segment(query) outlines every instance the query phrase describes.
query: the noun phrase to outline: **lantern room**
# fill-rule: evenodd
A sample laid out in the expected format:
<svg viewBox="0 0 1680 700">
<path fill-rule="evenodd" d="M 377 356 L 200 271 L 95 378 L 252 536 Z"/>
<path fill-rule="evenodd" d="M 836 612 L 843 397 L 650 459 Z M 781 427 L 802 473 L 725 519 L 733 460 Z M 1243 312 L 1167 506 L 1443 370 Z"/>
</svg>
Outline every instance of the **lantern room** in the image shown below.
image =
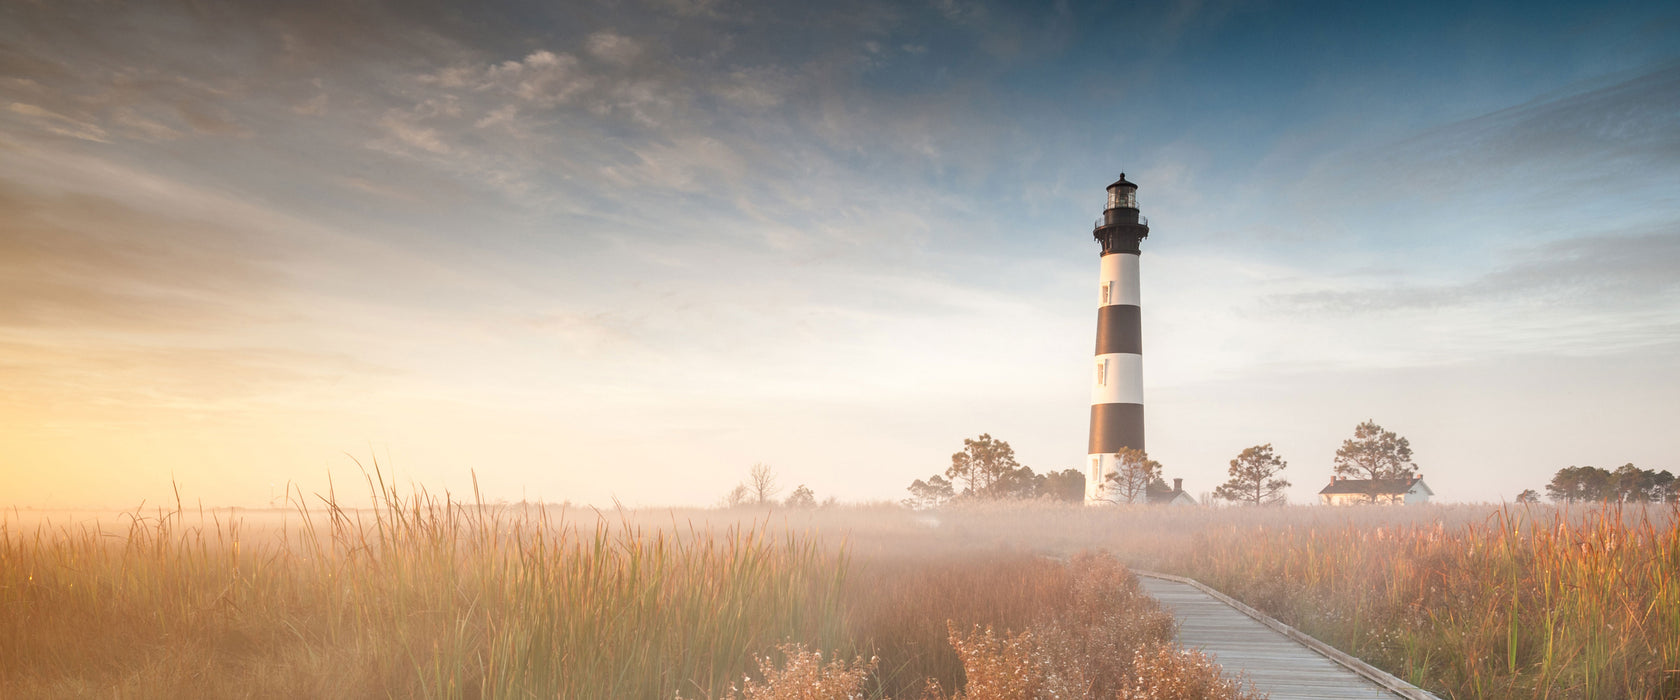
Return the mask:
<svg viewBox="0 0 1680 700">
<path fill-rule="evenodd" d="M 1123 208 L 1134 209 L 1138 208 L 1136 195 L 1137 185 L 1126 180 L 1124 173 L 1120 174 L 1119 180 L 1107 187 L 1108 197 L 1106 209 L 1112 209 Z"/>
</svg>

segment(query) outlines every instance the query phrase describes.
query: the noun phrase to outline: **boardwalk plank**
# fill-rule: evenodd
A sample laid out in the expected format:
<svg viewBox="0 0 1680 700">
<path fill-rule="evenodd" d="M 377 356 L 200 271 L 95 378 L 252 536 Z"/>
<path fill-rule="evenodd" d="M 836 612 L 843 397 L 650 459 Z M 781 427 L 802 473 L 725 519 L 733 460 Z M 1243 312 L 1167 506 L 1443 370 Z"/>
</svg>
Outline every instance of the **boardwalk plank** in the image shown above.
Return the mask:
<svg viewBox="0 0 1680 700">
<path fill-rule="evenodd" d="M 1211 656 L 1233 676 L 1241 672 L 1259 691 L 1268 693 L 1271 700 L 1397 700 L 1398 695 L 1186 583 L 1145 577 L 1139 577 L 1144 589 L 1173 613 L 1179 622 L 1178 640 L 1183 646 L 1199 649 Z"/>
</svg>

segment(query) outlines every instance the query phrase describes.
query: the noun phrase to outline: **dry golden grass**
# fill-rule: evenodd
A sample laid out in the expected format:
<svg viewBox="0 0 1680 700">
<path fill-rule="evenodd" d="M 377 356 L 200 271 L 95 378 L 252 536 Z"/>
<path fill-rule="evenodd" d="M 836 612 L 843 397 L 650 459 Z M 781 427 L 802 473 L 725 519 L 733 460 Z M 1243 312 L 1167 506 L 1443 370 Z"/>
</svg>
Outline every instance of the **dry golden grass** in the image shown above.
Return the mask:
<svg viewBox="0 0 1680 700">
<path fill-rule="evenodd" d="M 914 599 L 891 595 L 874 612 L 853 628 L 859 639 L 882 650 L 868 665 L 898 653 L 921 654 L 931 674 L 921 680 L 902 672 L 888 678 L 892 696 L 928 700 L 1040 700 L 1088 698 L 1238 700 L 1254 698 L 1204 656 L 1173 647 L 1173 618 L 1142 591 L 1135 576 L 1110 554 L 1082 553 L 1065 562 L 1014 553 L 998 553 L 980 560 L 933 564 L 930 571 L 893 580 L 865 577 L 878 591 L 925 594 Z M 819 697 L 858 697 L 861 662 L 829 665 L 827 677 L 819 677 L 821 657 L 787 651 L 785 667 L 763 666 L 767 683 L 748 686 L 762 700 L 804 700 L 814 688 L 835 689 L 839 694 Z M 1021 627 L 1002 627 L 992 622 L 959 623 L 947 616 L 945 639 L 955 663 L 945 667 L 946 655 L 924 654 L 930 624 L 947 611 L 975 620 L 1014 619 Z M 1026 593 L 1016 600 L 985 590 L 995 574 L 1013 582 L 998 588 Z M 959 598 L 972 590 L 982 601 L 966 606 Z M 898 645 L 879 646 L 881 638 L 897 639 Z M 915 647 L 901 644 L 915 638 Z"/>
<path fill-rule="evenodd" d="M 790 514 L 791 522 L 851 533 L 852 551 L 967 551 L 980 546 L 1001 546 L 1060 555 L 1090 547 L 1113 552 L 1129 563 L 1198 578 L 1414 683 L 1453 698 L 1598 697 L 1680 699 L 1680 513 L 1667 504 L 1561 508 L 1538 504 L 1511 511 L 1492 505 L 1239 508 L 1084 507 L 1034 503 L 975 504 L 924 515 L 885 508 Z"/>
<path fill-rule="evenodd" d="M 1051 667 L 1066 677 L 1092 678 L 1085 652 L 1119 649 L 1092 631 L 1164 642 L 1171 626 L 1114 559 L 1085 558 L 1069 563 L 973 540 L 920 539 L 923 526 L 911 524 L 905 547 L 885 547 L 871 539 L 867 560 L 853 565 L 843 545 L 802 533 L 799 523 L 756 515 L 690 524 L 668 513 L 662 525 L 639 515 L 465 505 L 424 492 L 403 496 L 370 479 L 378 509 L 343 509 L 330 494 L 254 532 L 240 520 L 180 509 L 125 514 L 118 527 L 0 524 L 0 697 L 324 697 L 797 698 L 886 697 L 894 686 L 917 698 L 932 677 L 938 687 L 963 688 L 965 669 L 985 657 L 952 649 L 947 624 L 992 625 L 1060 638 Z M 879 654 L 882 661 L 825 662 L 817 650 L 832 650 L 836 658 Z M 1086 694 L 1060 697 L 1107 697 L 1095 681 Z"/>
<path fill-rule="evenodd" d="M 866 685 L 874 671 L 876 660 L 854 659 L 850 664 L 839 658 L 824 665 L 822 652 L 807 649 L 801 644 L 785 644 L 777 647 L 784 660 L 779 666 L 769 656 L 756 659 L 762 680 L 745 677 L 742 688 L 730 690 L 728 700 L 851 700 L 869 697 Z"/>
<path fill-rule="evenodd" d="M 1503 515 L 1491 507 L 1210 509 L 1090 508 L 1044 504 L 979 505 L 922 514 L 887 505 L 795 511 L 668 511 L 603 514 L 577 509 L 467 505 L 421 493 L 400 497 L 375 482 L 378 509 L 343 509 L 329 496 L 288 513 L 229 518 L 224 512 L 138 511 L 101 526 L 24 523 L 17 512 L 0 519 L 0 697 L 524 697 L 779 697 L 769 690 L 789 685 L 841 689 L 826 697 L 922 697 L 930 678 L 945 692 L 985 693 L 985 662 L 1018 669 L 1044 659 L 1042 689 L 1084 688 L 1089 697 L 1228 697 L 1231 691 L 1199 658 L 1134 640 L 1162 638 L 1146 599 L 1103 620 L 1104 608 L 1135 594 L 1128 576 L 1070 554 L 1087 548 L 1111 551 L 1127 562 L 1197 577 L 1425 687 L 1456 697 L 1680 697 L 1680 552 L 1673 509 L 1559 510 L 1543 507 Z"/>
<path fill-rule="evenodd" d="M 1015 630 L 1024 629 L 1048 610 L 1066 606 L 1073 592 L 1073 573 L 1061 562 L 1027 552 L 994 550 L 965 553 L 930 551 L 874 554 L 857 559 L 845 600 L 847 636 L 882 661 L 878 674 L 881 692 L 897 697 L 917 697 L 929 680 L 949 689 L 962 686 L 964 665 L 948 639 L 948 624 L 966 629 L 980 624 Z"/>
<path fill-rule="evenodd" d="M 1142 591 L 1135 576 L 1110 555 L 1083 553 L 1069 563 L 1074 590 L 1064 604 L 1043 610 L 1033 624 L 1018 632 L 975 626 L 966 630 L 952 623 L 949 639 L 962 661 L 967 683 L 950 700 L 1050 700 L 1062 698 L 1177 699 L 1245 699 L 1257 696 L 1243 691 L 1239 681 L 1222 676 L 1220 668 L 1198 652 L 1178 649 L 1172 643 L 1174 626 L 1171 616 Z M 936 687 L 928 696 L 943 698 Z"/>
<path fill-rule="evenodd" d="M 1178 560 L 1178 569 L 1417 684 L 1455 698 L 1645 698 L 1667 700 L 1680 696 L 1680 533 L 1668 507 L 1562 510 L 1539 508 L 1495 511 L 1482 520 L 1455 527 L 1425 523 L 1372 527 L 1355 524 L 1216 529 L 1208 532 Z"/>
<path fill-rule="evenodd" d="M 327 499 L 320 514 L 301 513 L 296 526 L 248 539 L 237 522 L 190 525 L 179 508 L 150 518 L 132 516 L 124 533 L 91 529 L 21 532 L 0 524 L 0 697 L 524 697 L 671 697 L 678 692 L 717 697 L 752 667 L 752 655 L 789 639 L 838 647 L 843 555 L 802 536 L 770 533 L 765 527 L 646 531 L 635 525 L 581 527 L 418 495 L 404 499 L 379 486 L 382 509 L 346 512 Z"/>
</svg>

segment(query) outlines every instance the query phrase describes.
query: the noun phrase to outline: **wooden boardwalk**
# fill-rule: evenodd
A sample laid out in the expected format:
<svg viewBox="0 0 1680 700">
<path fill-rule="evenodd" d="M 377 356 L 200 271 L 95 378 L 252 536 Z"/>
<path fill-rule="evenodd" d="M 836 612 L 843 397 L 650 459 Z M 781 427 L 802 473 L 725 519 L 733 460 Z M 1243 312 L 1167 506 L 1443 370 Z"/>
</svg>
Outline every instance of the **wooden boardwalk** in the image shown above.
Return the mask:
<svg viewBox="0 0 1680 700">
<path fill-rule="evenodd" d="M 1407 698 L 1414 700 L 1438 700 L 1434 696 L 1333 649 L 1246 606 L 1188 579 L 1139 571 L 1142 588 L 1172 612 L 1179 622 L 1178 643 L 1213 656 L 1231 675 L 1243 672 L 1256 689 L 1269 694 L 1271 700 L 1355 699 L 1392 700 Z"/>
</svg>

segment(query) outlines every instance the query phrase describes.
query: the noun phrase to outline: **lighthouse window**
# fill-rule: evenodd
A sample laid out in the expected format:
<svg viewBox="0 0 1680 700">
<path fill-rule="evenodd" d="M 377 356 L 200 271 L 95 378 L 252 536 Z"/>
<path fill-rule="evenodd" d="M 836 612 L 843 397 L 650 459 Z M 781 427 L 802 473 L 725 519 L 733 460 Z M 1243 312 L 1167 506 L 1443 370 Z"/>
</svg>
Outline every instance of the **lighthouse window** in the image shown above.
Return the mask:
<svg viewBox="0 0 1680 700">
<path fill-rule="evenodd" d="M 1091 471 L 1090 484 L 1097 484 L 1101 482 L 1100 456 L 1099 458 L 1091 458 Z"/>
<path fill-rule="evenodd" d="M 1136 191 L 1131 189 L 1126 189 L 1122 191 L 1122 203 L 1120 206 L 1132 208 L 1137 208 Z"/>
<path fill-rule="evenodd" d="M 1106 305 L 1110 304 L 1112 295 L 1113 285 L 1113 281 L 1110 281 L 1103 284 L 1101 290 L 1101 304 Z"/>
<path fill-rule="evenodd" d="M 1107 359 L 1097 363 L 1097 384 L 1100 386 L 1106 386 L 1106 379 Z"/>
</svg>

